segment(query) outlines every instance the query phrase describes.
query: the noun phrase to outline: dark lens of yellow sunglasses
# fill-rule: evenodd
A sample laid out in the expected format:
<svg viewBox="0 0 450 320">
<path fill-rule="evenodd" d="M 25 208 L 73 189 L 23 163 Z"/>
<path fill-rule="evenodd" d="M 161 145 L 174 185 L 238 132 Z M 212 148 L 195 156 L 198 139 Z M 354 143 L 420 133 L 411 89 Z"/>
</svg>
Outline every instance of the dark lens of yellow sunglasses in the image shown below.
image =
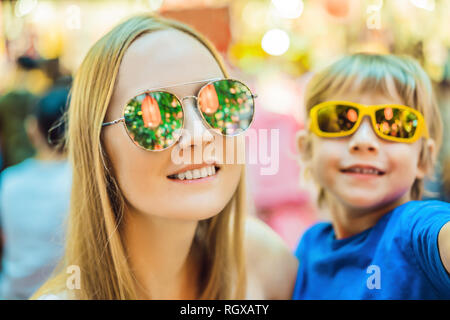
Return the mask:
<svg viewBox="0 0 450 320">
<path fill-rule="evenodd" d="M 411 111 L 407 109 L 400 108 L 394 107 L 386 107 L 386 108 L 378 110 L 375 113 L 376 122 L 377 130 L 383 135 L 390 137 L 409 139 L 413 138 L 416 132 L 418 125 L 418 118 L 416 114 Z"/>
<path fill-rule="evenodd" d="M 342 105 L 328 105 L 319 109 L 317 113 L 317 119 L 319 128 L 322 132 L 329 133 L 337 133 L 350 131 L 354 126 L 357 122 L 359 113 L 357 108 L 352 106 Z"/>
<path fill-rule="evenodd" d="M 184 117 L 182 108 L 179 100 L 172 94 L 165 92 L 148 92 L 137 96 L 129 101 L 125 108 L 124 115 L 126 127 L 129 135 L 136 145 L 140 146 L 148 150 L 162 150 L 171 146 L 178 140 L 178 132 L 183 126 Z"/>
<path fill-rule="evenodd" d="M 246 130 L 251 124 L 254 114 L 254 101 L 253 96 L 249 88 L 241 82 L 228 79 L 213 82 L 202 88 L 198 96 L 198 104 L 204 118 L 209 125 L 219 133 L 228 136 L 234 136 Z"/>
</svg>

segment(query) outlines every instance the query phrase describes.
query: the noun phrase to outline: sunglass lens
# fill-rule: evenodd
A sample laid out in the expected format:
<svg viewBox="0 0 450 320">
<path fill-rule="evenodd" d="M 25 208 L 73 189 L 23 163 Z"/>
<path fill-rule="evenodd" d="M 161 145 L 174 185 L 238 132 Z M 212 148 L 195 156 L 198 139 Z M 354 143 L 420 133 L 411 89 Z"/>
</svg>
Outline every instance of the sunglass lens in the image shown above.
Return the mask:
<svg viewBox="0 0 450 320">
<path fill-rule="evenodd" d="M 124 115 L 126 127 L 130 136 L 137 145 L 149 150 L 162 150 L 171 146 L 178 140 L 180 129 L 182 129 L 184 119 L 183 110 L 180 101 L 172 94 L 165 92 L 148 92 L 137 96 L 130 101 L 125 108 L 125 113 Z"/>
<path fill-rule="evenodd" d="M 358 109 L 352 106 L 342 105 L 331 105 L 325 106 L 319 109 L 317 113 L 317 119 L 319 128 L 322 132 L 329 133 L 336 133 L 349 131 L 353 128 L 356 123 L 358 119 L 359 114 Z"/>
<path fill-rule="evenodd" d="M 377 129 L 383 135 L 392 137 L 408 139 L 412 138 L 415 134 L 418 124 L 418 118 L 416 114 L 409 110 L 400 108 L 392 107 L 386 107 L 386 108 L 378 110 L 375 113 Z"/>
<path fill-rule="evenodd" d="M 249 88 L 241 82 L 233 80 L 226 79 L 213 82 L 202 88 L 198 97 L 198 104 L 204 118 L 211 128 L 224 135 L 233 136 L 245 131 L 251 124 L 254 114 L 254 101 L 253 96 Z"/>
</svg>

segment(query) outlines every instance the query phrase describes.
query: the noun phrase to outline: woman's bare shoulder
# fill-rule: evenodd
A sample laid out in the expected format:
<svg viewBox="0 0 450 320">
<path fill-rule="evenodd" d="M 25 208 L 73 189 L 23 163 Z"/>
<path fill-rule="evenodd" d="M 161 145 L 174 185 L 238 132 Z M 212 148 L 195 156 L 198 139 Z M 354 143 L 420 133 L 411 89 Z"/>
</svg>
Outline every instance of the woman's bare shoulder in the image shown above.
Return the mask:
<svg viewBox="0 0 450 320">
<path fill-rule="evenodd" d="M 250 284 L 252 280 L 259 282 L 262 288 L 265 299 L 291 299 L 295 283 L 298 266 L 298 261 L 293 253 L 279 235 L 275 233 L 272 229 L 259 219 L 250 216 L 246 221 L 246 235 L 245 240 L 247 252 L 247 265 Z"/>
</svg>

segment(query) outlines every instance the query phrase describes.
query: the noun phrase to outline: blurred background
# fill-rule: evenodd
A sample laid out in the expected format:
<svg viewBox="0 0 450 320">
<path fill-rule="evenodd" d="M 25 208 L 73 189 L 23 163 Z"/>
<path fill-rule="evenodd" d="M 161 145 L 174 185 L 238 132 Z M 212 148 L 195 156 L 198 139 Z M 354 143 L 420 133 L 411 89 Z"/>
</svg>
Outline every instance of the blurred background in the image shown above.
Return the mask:
<svg viewBox="0 0 450 320">
<path fill-rule="evenodd" d="M 293 249 L 306 228 L 321 218 L 315 203 L 314 187 L 300 178 L 300 167 L 295 155 L 294 133 L 305 125 L 302 107 L 305 85 L 313 72 L 337 60 L 344 54 L 363 51 L 367 52 L 407 54 L 417 59 L 426 70 L 434 84 L 445 127 L 443 148 L 440 154 L 435 179 L 426 182 L 431 193 L 426 197 L 450 201 L 450 144 L 447 138 L 450 134 L 450 0 L 183 0 L 141 0 L 63 1 L 21 0 L 17 1 L 0 1 L 0 169 L 2 173 L 0 183 L 0 227 L 3 237 L 2 268 L 0 272 L 0 298 L 25 297 L 32 286 L 37 287 L 60 252 L 55 249 L 62 236 L 52 232 L 62 226 L 70 191 L 70 171 L 64 156 L 48 140 L 45 134 L 67 105 L 64 90 L 69 90 L 72 76 L 93 43 L 120 21 L 134 13 L 153 12 L 187 23 L 202 33 L 214 43 L 224 58 L 233 78 L 244 80 L 258 96 L 254 128 L 280 129 L 280 166 L 277 175 L 261 175 L 261 165 L 249 165 L 248 174 L 254 214 L 266 221 Z M 42 246 L 47 247 L 32 258 L 27 258 L 15 252 L 35 251 Z M 25 234 L 40 233 L 33 246 L 21 238 Z M 12 288 L 23 288 L 12 295 Z M 25 260 L 26 267 L 19 266 Z"/>
</svg>

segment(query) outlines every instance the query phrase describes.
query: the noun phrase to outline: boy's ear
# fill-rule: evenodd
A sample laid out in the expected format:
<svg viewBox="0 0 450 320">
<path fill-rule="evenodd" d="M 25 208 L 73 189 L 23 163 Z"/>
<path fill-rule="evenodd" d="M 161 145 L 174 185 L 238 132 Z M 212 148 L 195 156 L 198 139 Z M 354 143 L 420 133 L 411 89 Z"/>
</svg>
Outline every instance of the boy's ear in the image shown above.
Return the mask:
<svg viewBox="0 0 450 320">
<path fill-rule="evenodd" d="M 296 134 L 296 145 L 297 153 L 301 156 L 302 160 L 307 160 L 310 156 L 310 143 L 308 135 L 309 135 L 308 131 L 306 130 L 299 130 Z"/>
<path fill-rule="evenodd" d="M 426 157 L 419 159 L 418 168 L 418 173 L 417 178 L 421 179 L 425 178 L 426 175 L 430 173 L 437 159 L 436 146 L 434 139 L 430 138 L 428 138 L 425 142 L 425 152 L 427 155 Z"/>
</svg>

